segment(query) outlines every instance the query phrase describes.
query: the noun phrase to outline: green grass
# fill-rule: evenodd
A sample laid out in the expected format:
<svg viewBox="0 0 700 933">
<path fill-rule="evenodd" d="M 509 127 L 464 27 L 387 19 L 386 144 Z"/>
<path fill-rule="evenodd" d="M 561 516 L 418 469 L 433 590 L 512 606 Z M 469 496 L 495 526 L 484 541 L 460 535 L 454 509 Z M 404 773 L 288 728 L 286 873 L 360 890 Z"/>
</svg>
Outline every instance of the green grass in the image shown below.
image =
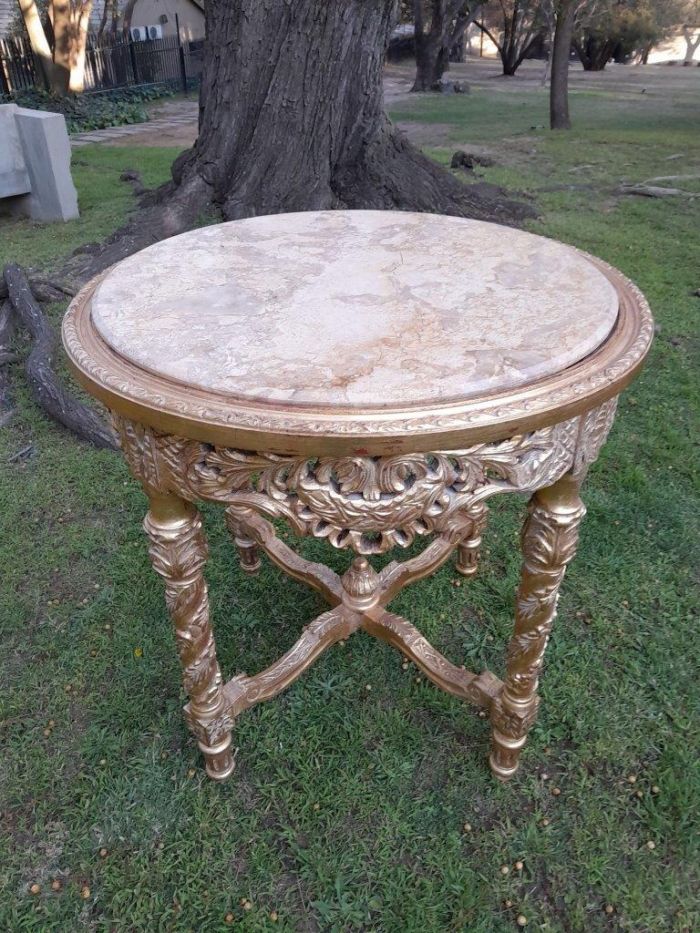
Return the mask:
<svg viewBox="0 0 700 933">
<path fill-rule="evenodd" d="M 78 192 L 80 218 L 63 224 L 39 224 L 27 219 L 10 222 L 0 217 L 0 262 L 5 263 L 11 261 L 38 268 L 50 268 L 79 246 L 103 240 L 124 222 L 134 202 L 131 186 L 118 177 L 126 170 L 138 170 L 146 187 L 159 185 L 170 178 L 170 166 L 175 154 L 170 148 L 124 147 L 110 147 L 100 145 L 77 148 L 73 151 L 72 164 L 73 178 Z"/>
<path fill-rule="evenodd" d="M 575 131 L 556 135 L 529 127 L 544 122 L 544 97 L 478 91 L 467 97 L 414 102 L 400 118 L 451 124 L 448 147 L 431 150 L 441 160 L 475 139 L 500 161 L 483 176 L 533 195 L 543 215 L 531 228 L 576 244 L 619 266 L 646 291 L 660 327 L 649 364 L 622 400 L 617 425 L 586 486 L 587 516 L 578 559 L 568 573 L 542 684 L 543 705 L 517 780 L 505 788 L 491 781 L 485 763 L 488 727 L 473 711 L 402 670 L 400 654 L 360 634 L 329 652 L 283 696 L 239 717 L 237 774 L 222 787 L 208 781 L 180 716 L 179 671 L 159 583 L 150 570 L 140 526 L 145 502 L 118 455 L 89 449 L 46 421 L 27 397 L 18 364 L 12 371 L 17 414 L 2 436 L 0 494 L 2 780 L 0 784 L 0 930 L 226 930 L 229 910 L 241 930 L 508 931 L 521 911 L 532 929 L 551 931 L 689 931 L 698 928 L 697 608 L 698 508 L 694 439 L 697 435 L 697 275 L 698 205 L 688 200 L 652 201 L 615 195 L 619 181 L 700 170 L 700 144 L 688 128 L 688 113 L 668 101 L 645 101 L 643 115 L 622 98 L 574 97 Z M 475 582 L 456 589 L 450 567 L 402 594 L 395 604 L 453 659 L 501 673 L 519 564 L 515 538 L 524 505 L 513 499 L 495 502 L 482 568 Z M 267 565 L 251 580 L 236 567 L 218 510 L 207 507 L 204 514 L 213 550 L 208 572 L 219 651 L 225 672 L 255 671 L 276 658 L 321 606 L 316 596 Z M 50 266 L 75 245 L 108 234 L 124 216 L 132 198 L 117 173 L 137 166 L 151 184 L 166 178 L 172 151 L 94 149 L 77 152 L 75 171 L 84 213 L 80 222 L 62 227 L 2 226 L 2 259 Z M 350 557 L 305 540 L 300 551 L 344 569 Z M 590 186 L 579 190 L 540 190 L 574 183 Z M 30 444 L 31 456 L 11 462 L 12 455 Z"/>
</svg>

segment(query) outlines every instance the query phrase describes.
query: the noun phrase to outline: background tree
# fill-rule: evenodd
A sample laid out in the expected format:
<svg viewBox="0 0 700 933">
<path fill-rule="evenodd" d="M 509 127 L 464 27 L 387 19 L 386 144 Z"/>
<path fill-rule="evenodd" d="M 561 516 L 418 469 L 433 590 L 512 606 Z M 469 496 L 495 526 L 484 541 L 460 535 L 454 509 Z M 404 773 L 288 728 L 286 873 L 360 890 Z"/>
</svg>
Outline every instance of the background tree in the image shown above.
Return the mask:
<svg viewBox="0 0 700 933">
<path fill-rule="evenodd" d="M 413 0 L 412 6 L 416 63 L 416 75 L 412 91 L 423 91 L 434 89 L 439 83 L 448 66 L 451 50 L 474 20 L 483 4 L 475 3 L 470 0 Z"/>
<path fill-rule="evenodd" d="M 700 0 L 689 0 L 683 4 L 682 15 L 682 31 L 686 44 L 686 50 L 683 64 L 687 66 L 691 65 L 696 51 L 700 46 Z"/>
<path fill-rule="evenodd" d="M 485 2 L 475 3 L 473 2 L 466 6 L 456 19 L 452 35 L 449 60 L 457 62 L 464 61 L 465 56 L 466 38 L 470 26 L 481 16 L 486 0 Z"/>
<path fill-rule="evenodd" d="M 495 0 L 485 8 L 483 16 L 476 22 L 480 29 L 489 37 L 496 47 L 502 63 L 504 75 L 513 76 L 520 65 L 539 40 L 546 29 L 546 18 L 543 13 L 542 0 Z"/>
<path fill-rule="evenodd" d="M 595 0 L 585 6 L 581 16 L 577 18 L 574 32 L 573 45 L 585 71 L 602 71 L 612 56 L 618 41 L 618 37 L 615 24 L 617 0 Z"/>
<path fill-rule="evenodd" d="M 617 62 L 626 62 L 637 53 L 644 62 L 653 47 L 676 28 L 681 18 L 681 3 L 677 0 L 585 0 L 578 13 L 574 30 L 574 46 L 585 70 L 602 70 L 613 57 Z"/>
<path fill-rule="evenodd" d="M 47 17 L 43 22 L 36 0 L 18 0 L 25 28 L 35 57 L 51 92 L 58 94 L 83 91 L 84 85 L 85 57 L 88 24 L 93 0 L 50 0 L 46 5 Z"/>
<path fill-rule="evenodd" d="M 550 129 L 571 129 L 569 109 L 568 87 L 569 65 L 575 19 L 585 0 L 550 0 L 552 17 L 554 21 L 554 29 L 551 53 L 550 106 Z"/>
<path fill-rule="evenodd" d="M 104 0 L 100 21 L 97 32 L 97 35 L 100 39 L 107 35 L 115 37 L 118 31 L 120 13 L 118 0 Z"/>
<path fill-rule="evenodd" d="M 133 15 L 137 0 L 126 0 L 124 7 L 122 19 L 122 29 L 125 37 L 129 36 Z"/>
</svg>

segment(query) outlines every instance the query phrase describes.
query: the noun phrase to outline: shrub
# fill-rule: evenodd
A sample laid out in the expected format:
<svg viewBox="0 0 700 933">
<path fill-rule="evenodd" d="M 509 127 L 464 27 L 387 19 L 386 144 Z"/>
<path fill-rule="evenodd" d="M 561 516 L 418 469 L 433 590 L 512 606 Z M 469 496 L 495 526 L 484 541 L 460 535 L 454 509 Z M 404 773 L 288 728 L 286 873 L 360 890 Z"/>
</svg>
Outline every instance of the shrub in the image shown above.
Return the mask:
<svg viewBox="0 0 700 933">
<path fill-rule="evenodd" d="M 143 87 L 127 88 L 57 97 L 37 88 L 18 91 L 12 94 L 9 100 L 23 107 L 52 112 L 60 113 L 64 115 L 69 133 L 81 132 L 113 126 L 146 122 L 149 117 L 144 107 L 144 102 L 172 95 L 173 91 L 161 84 Z"/>
</svg>

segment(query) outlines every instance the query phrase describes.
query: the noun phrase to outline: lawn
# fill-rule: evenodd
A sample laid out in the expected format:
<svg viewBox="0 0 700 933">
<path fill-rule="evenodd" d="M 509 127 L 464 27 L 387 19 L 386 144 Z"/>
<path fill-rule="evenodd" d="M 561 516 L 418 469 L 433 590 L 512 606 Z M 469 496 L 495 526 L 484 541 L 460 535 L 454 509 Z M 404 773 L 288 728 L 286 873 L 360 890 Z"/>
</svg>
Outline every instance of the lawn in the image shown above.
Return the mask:
<svg viewBox="0 0 700 933">
<path fill-rule="evenodd" d="M 619 182 L 700 172 L 700 143 L 690 101 L 579 92 L 573 96 L 574 131 L 553 136 L 544 127 L 547 100 L 538 89 L 510 94 L 478 88 L 468 96 L 431 98 L 398 104 L 394 117 L 429 139 L 431 156 L 447 163 L 454 148 L 475 143 L 498 161 L 482 177 L 532 196 L 542 215 L 530 228 L 575 244 L 618 266 L 645 290 L 660 329 L 645 373 L 622 398 L 617 424 L 583 494 L 589 508 L 578 558 L 568 573 L 542 684 L 543 710 L 524 754 L 520 776 L 506 787 L 493 782 L 486 766 L 488 722 L 402 667 L 400 654 L 361 634 L 330 651 L 284 695 L 241 716 L 236 730 L 237 772 L 226 785 L 206 780 L 199 755 L 182 722 L 179 669 L 159 582 L 150 569 L 141 528 L 145 500 L 118 455 L 85 447 L 42 416 L 25 393 L 18 362 L 11 371 L 16 414 L 0 436 L 0 589 L 2 770 L 0 781 L 0 929 L 50 931 L 348 930 L 487 933 L 514 929 L 521 913 L 531 929 L 551 931 L 689 931 L 700 928 L 698 901 L 698 567 L 697 422 L 700 200 L 620 197 Z M 501 673 L 518 573 L 516 537 L 524 502 L 495 500 L 481 573 L 459 589 L 449 565 L 395 602 L 452 660 Z M 244 577 L 233 558 L 219 511 L 204 509 L 213 554 L 208 571 L 219 652 L 225 674 L 262 668 L 295 640 L 304 622 L 322 609 L 318 597 L 265 563 L 258 578 Z M 166 178 L 174 149 L 78 149 L 74 168 L 84 216 L 61 227 L 2 222 L 0 258 L 51 269 L 75 246 L 110 234 L 133 202 L 119 173 L 137 167 L 150 185 Z M 299 550 L 344 570 L 350 556 L 304 540 Z"/>
</svg>

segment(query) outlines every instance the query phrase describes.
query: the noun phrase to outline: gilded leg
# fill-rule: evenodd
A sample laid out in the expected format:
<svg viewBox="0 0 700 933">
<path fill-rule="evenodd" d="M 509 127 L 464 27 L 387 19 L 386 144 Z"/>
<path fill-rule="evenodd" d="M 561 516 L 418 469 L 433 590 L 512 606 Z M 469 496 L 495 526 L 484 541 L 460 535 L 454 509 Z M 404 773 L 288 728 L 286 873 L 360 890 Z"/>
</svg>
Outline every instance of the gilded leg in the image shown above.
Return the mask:
<svg viewBox="0 0 700 933">
<path fill-rule="evenodd" d="M 483 532 L 485 530 L 488 518 L 488 507 L 481 501 L 471 508 L 468 513 L 471 523 L 468 535 L 458 546 L 455 567 L 458 573 L 466 577 L 474 576 L 477 571 Z"/>
<path fill-rule="evenodd" d="M 258 572 L 261 566 L 261 562 L 258 547 L 252 539 L 244 534 L 240 524 L 230 509 L 226 509 L 225 515 L 228 528 L 236 547 L 239 557 L 241 568 L 245 573 L 254 574 Z"/>
<path fill-rule="evenodd" d="M 225 711 L 225 701 L 213 634 L 210 626 L 207 589 L 202 571 L 207 557 L 207 548 L 198 511 L 194 506 L 174 495 L 149 492 L 150 509 L 143 525 L 150 540 L 149 552 L 154 569 L 165 581 L 166 602 L 174 626 L 178 650 L 183 671 L 183 682 L 190 701 L 185 708 L 185 716 L 205 757 L 207 774 L 215 780 L 223 780 L 233 772 L 234 764 L 231 748 L 231 722 Z"/>
<path fill-rule="evenodd" d="M 493 729 L 490 763 L 493 774 L 500 780 L 508 780 L 518 768 L 519 758 L 529 730 L 536 720 L 539 699 L 537 694 L 538 680 L 546 647 L 555 615 L 559 589 L 568 563 L 573 559 L 577 547 L 579 525 L 585 513 L 585 508 L 579 497 L 579 481 L 567 475 L 548 488 L 540 490 L 533 495 L 522 534 L 523 561 L 520 584 L 517 595 L 515 629 L 507 651 L 507 670 L 503 692 L 492 708 L 491 720 Z"/>
</svg>

